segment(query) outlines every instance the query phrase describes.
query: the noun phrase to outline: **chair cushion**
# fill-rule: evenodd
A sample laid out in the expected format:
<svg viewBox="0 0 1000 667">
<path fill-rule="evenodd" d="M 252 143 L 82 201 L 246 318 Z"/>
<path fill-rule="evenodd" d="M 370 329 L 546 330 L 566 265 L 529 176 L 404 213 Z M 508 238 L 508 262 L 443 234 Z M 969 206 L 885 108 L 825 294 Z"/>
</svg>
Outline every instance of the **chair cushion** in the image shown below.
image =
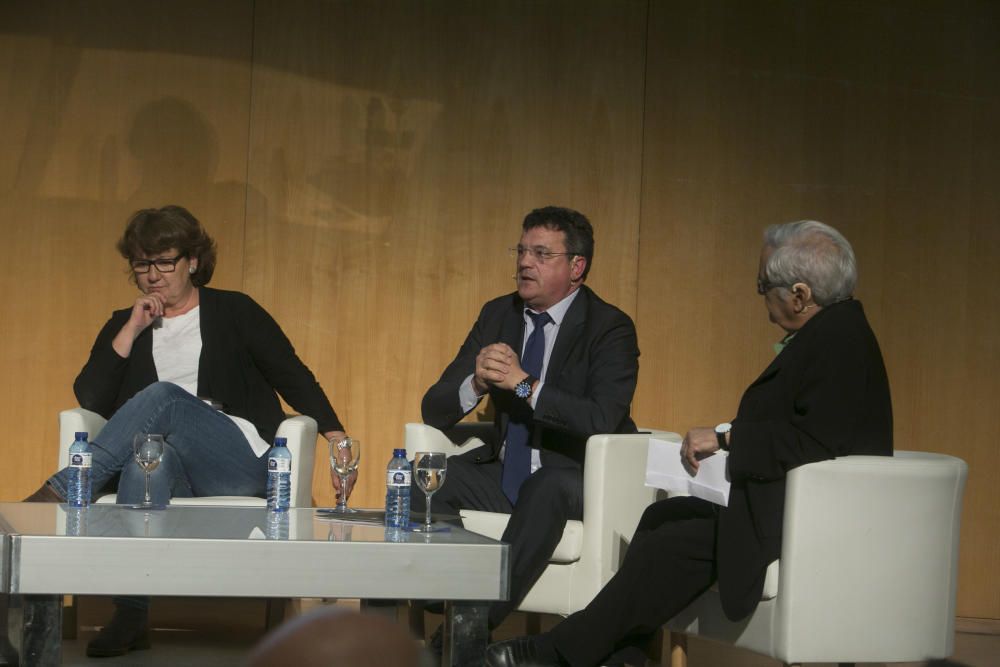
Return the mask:
<svg viewBox="0 0 1000 667">
<path fill-rule="evenodd" d="M 765 579 L 763 589 L 761 595 L 761 600 L 768 600 L 773 599 L 777 596 L 779 575 L 779 560 L 774 560 L 768 567 L 765 574 Z M 718 592 L 718 584 L 717 582 L 711 586 L 711 590 Z"/>
<path fill-rule="evenodd" d="M 762 600 L 774 599 L 777 595 L 778 591 L 779 569 L 780 560 L 774 560 L 767 568 L 765 577 L 765 581 L 761 597 Z"/>
<path fill-rule="evenodd" d="M 241 506 L 266 507 L 266 499 L 248 496 L 208 496 L 206 497 L 195 497 L 189 498 L 183 497 L 171 498 L 170 504 L 176 506 Z M 93 502 L 99 504 L 115 504 L 117 500 L 116 494 L 112 493 L 101 496 Z"/>
<path fill-rule="evenodd" d="M 266 507 L 267 503 L 266 499 L 252 496 L 207 496 L 203 497 L 177 497 L 170 500 L 171 505 L 180 506 L 221 506 Z"/>
<path fill-rule="evenodd" d="M 465 528 L 470 531 L 499 541 L 505 529 L 510 518 L 509 514 L 487 512 L 472 510 L 461 510 L 461 515 Z M 561 538 L 549 562 L 562 563 L 569 563 L 579 560 L 582 550 L 583 523 L 579 521 L 568 521 Z"/>
</svg>

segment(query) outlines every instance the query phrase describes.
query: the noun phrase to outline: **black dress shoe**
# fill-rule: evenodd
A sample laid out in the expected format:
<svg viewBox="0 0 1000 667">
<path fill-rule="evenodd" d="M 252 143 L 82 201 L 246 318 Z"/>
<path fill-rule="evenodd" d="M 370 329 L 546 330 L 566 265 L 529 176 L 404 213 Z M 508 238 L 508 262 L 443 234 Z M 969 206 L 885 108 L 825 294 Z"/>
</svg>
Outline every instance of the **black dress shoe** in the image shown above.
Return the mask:
<svg viewBox="0 0 1000 667">
<path fill-rule="evenodd" d="M 560 667 L 561 663 L 553 649 L 545 650 L 534 637 L 520 637 L 514 639 L 498 642 L 489 646 L 486 651 L 485 662 L 486 667 Z"/>
<path fill-rule="evenodd" d="M 95 638 L 88 643 L 86 653 L 88 657 L 111 657 L 124 655 L 130 651 L 147 649 L 151 648 L 148 625 L 148 611 L 123 605 L 117 606 L 114 615 L 108 624 L 104 626 Z"/>
</svg>

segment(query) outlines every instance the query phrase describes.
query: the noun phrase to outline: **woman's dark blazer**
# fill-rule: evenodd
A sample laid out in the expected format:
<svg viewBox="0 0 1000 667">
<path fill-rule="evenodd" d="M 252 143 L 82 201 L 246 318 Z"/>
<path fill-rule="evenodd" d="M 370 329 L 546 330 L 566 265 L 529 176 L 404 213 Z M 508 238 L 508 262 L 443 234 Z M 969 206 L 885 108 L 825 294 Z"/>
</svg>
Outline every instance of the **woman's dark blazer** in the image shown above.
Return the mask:
<svg viewBox="0 0 1000 667">
<path fill-rule="evenodd" d="M 295 410 L 316 420 L 320 432 L 344 430 L 328 399 L 312 373 L 297 356 L 291 343 L 271 316 L 250 297 L 242 293 L 201 287 L 199 291 L 200 323 L 202 342 L 198 376 L 198 395 L 220 402 L 227 414 L 244 418 L 253 423 L 264 441 L 270 442 L 285 416 L 276 392 Z M 108 418 L 135 393 L 158 380 L 152 354 L 153 327 L 148 327 L 135 339 L 130 356 L 122 359 L 112 347 L 112 341 L 130 317 L 129 308 L 114 312 L 97 337 L 88 360 L 73 384 L 80 406 Z"/>
</svg>

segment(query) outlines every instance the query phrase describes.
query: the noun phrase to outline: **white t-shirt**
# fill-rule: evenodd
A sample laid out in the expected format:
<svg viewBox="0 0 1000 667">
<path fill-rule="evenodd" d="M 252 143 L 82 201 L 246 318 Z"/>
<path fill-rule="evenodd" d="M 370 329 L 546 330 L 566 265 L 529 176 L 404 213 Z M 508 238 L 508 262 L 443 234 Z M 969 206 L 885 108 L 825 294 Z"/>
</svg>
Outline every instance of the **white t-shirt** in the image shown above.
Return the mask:
<svg viewBox="0 0 1000 667">
<path fill-rule="evenodd" d="M 199 362 L 202 346 L 200 327 L 200 305 L 183 314 L 173 317 L 161 317 L 154 323 L 152 348 L 153 360 L 159 380 L 176 384 L 191 394 L 197 396 Z M 227 415 L 240 429 L 256 456 L 261 457 L 271 446 L 263 440 L 252 423 L 243 418 Z"/>
</svg>

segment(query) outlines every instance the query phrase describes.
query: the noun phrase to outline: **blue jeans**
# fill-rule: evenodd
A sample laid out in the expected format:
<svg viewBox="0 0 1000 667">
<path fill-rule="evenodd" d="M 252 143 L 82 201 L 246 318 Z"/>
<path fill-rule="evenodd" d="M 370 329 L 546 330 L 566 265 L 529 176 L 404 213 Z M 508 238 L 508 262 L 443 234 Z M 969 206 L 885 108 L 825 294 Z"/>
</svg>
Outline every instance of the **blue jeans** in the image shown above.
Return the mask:
<svg viewBox="0 0 1000 667">
<path fill-rule="evenodd" d="M 115 413 L 91 443 L 92 459 L 92 489 L 98 492 L 120 473 L 117 494 L 117 503 L 133 504 L 144 501 L 145 476 L 134 460 L 132 441 L 136 433 L 158 433 L 165 437 L 164 455 L 160 465 L 150 475 L 150 492 L 153 503 L 167 504 L 171 497 L 226 495 L 264 496 L 266 489 L 266 457 L 257 458 L 243 434 L 231 419 L 176 385 L 168 382 L 156 382 L 137 393 Z M 114 604 L 141 610 L 149 608 L 149 597 L 115 596 Z M 63 498 L 67 497 L 68 469 L 63 469 L 48 479 L 48 483 Z"/>
<path fill-rule="evenodd" d="M 264 496 L 266 489 L 266 457 L 257 457 L 239 428 L 225 415 L 171 382 L 156 382 L 137 393 L 115 413 L 91 443 L 92 459 L 92 488 L 97 492 L 120 473 L 117 498 L 119 503 L 138 503 L 144 499 L 144 474 L 134 461 L 132 440 L 136 433 L 158 433 L 164 436 L 166 445 L 162 462 L 149 476 L 152 501 L 165 505 L 171 497 L 225 495 Z M 48 483 L 62 498 L 67 496 L 69 470 L 63 469 L 48 479 Z"/>
</svg>

